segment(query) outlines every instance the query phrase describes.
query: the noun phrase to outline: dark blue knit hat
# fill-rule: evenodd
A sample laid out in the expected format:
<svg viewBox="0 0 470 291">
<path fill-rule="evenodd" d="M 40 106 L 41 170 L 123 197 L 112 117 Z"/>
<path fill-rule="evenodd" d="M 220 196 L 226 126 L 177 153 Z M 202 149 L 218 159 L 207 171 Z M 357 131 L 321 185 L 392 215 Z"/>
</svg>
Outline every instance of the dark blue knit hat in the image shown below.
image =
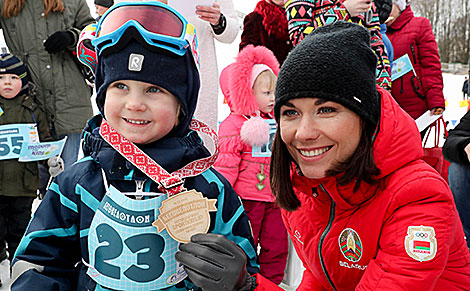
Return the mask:
<svg viewBox="0 0 470 291">
<path fill-rule="evenodd" d="M 123 48 L 118 51 L 99 56 L 97 66 L 95 84 L 97 92 L 96 102 L 99 109 L 104 118 L 104 106 L 107 87 L 112 83 L 119 80 L 132 80 L 150 83 L 163 88 L 167 90 L 175 96 L 179 101 L 181 108 L 178 126 L 171 131 L 167 136 L 184 136 L 187 132 L 196 107 L 199 88 L 200 87 L 199 74 L 190 51 L 188 50 L 185 55 L 181 56 L 176 55 L 157 48 L 150 49 L 143 46 L 135 40 L 130 40 Z"/>
<path fill-rule="evenodd" d="M 17 57 L 11 54 L 1 54 L 0 57 L 0 74 L 13 74 L 18 75 L 22 82 L 22 88 L 20 92 L 28 88 L 29 77 L 27 73 L 26 67 L 21 60 Z"/>
</svg>

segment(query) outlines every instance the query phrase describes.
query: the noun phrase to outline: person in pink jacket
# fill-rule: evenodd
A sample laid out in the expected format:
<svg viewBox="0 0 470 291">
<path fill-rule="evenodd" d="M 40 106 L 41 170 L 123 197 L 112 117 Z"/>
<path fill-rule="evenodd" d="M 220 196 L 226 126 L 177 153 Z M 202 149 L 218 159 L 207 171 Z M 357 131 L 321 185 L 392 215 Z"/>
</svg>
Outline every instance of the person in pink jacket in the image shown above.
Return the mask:
<svg viewBox="0 0 470 291">
<path fill-rule="evenodd" d="M 287 234 L 282 221 L 280 211 L 276 204 L 269 185 L 270 147 L 269 141 L 274 132 L 275 125 L 271 115 L 274 105 L 274 91 L 279 69 L 279 64 L 272 51 L 263 46 L 248 45 L 238 54 L 236 61 L 223 70 L 220 77 L 221 88 L 231 110 L 230 115 L 219 125 L 220 151 L 219 156 L 214 166 L 232 185 L 242 200 L 243 205 L 250 220 L 255 244 L 260 246 L 259 261 L 261 274 L 278 285 L 282 281 L 287 257 Z"/>
</svg>

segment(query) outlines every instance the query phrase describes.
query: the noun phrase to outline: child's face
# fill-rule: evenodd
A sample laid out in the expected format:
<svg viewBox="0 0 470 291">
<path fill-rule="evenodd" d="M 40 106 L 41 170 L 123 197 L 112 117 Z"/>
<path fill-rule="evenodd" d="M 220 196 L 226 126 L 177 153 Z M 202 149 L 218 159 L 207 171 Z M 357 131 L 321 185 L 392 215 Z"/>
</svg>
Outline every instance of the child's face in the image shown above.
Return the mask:
<svg viewBox="0 0 470 291">
<path fill-rule="evenodd" d="M 177 123 L 179 112 L 179 103 L 176 97 L 166 90 L 149 83 L 131 80 L 121 80 L 111 83 L 107 89 L 104 110 L 107 122 L 116 130 L 131 142 L 138 144 L 147 144 L 159 140 L 170 132 Z"/>
<path fill-rule="evenodd" d="M 22 87 L 22 82 L 19 76 L 15 74 L 0 74 L 0 95 L 5 98 L 8 99 L 12 99 L 17 96 L 20 91 Z"/>
<path fill-rule="evenodd" d="M 273 110 L 274 106 L 274 99 L 276 76 L 272 72 L 268 71 L 264 71 L 257 77 L 253 85 L 253 94 L 255 95 L 259 110 L 264 113 L 269 113 Z"/>
<path fill-rule="evenodd" d="M 109 8 L 99 5 L 95 4 L 95 10 L 96 14 L 98 14 L 100 16 L 104 14 Z"/>
</svg>

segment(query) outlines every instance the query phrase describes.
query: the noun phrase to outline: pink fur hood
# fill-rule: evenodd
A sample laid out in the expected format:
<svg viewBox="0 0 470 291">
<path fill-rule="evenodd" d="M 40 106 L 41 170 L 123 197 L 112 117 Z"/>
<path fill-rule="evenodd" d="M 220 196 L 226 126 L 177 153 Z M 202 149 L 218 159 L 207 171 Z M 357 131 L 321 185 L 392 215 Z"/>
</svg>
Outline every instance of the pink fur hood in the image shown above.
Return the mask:
<svg viewBox="0 0 470 291">
<path fill-rule="evenodd" d="M 230 108 L 233 113 L 251 116 L 256 114 L 258 111 L 258 107 L 256 99 L 252 91 L 251 84 L 251 75 L 252 69 L 255 64 L 263 64 L 268 66 L 273 72 L 277 76 L 279 72 L 279 64 L 272 51 L 263 46 L 258 46 L 248 45 L 240 52 L 236 58 L 235 62 L 228 66 L 221 72 L 219 80 L 221 89 Z"/>
</svg>

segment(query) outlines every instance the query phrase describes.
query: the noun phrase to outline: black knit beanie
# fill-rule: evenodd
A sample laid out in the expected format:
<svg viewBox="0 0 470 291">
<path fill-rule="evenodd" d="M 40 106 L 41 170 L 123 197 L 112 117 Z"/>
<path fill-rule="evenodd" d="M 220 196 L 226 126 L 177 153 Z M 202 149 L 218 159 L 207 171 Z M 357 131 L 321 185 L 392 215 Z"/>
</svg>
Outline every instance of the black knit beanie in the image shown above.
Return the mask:
<svg viewBox="0 0 470 291">
<path fill-rule="evenodd" d="M 167 90 L 177 98 L 181 107 L 179 122 L 178 126 L 169 133 L 168 136 L 182 136 L 186 134 L 196 107 L 200 84 L 198 71 L 194 62 L 192 54 L 189 50 L 183 56 L 179 56 L 160 49 L 149 50 L 149 48 L 143 46 L 133 38 L 119 50 L 115 52 L 106 54 L 98 57 L 95 81 L 97 106 L 104 118 L 104 105 L 108 86 L 112 83 L 119 80 L 132 80 L 150 83 L 163 88 Z"/>
<path fill-rule="evenodd" d="M 111 7 L 114 3 L 114 1 L 112 0 L 94 0 L 94 4 L 96 5 L 99 5 L 107 8 Z"/>
<path fill-rule="evenodd" d="M 290 53 L 281 67 L 276 85 L 274 114 L 278 122 L 280 117 L 280 107 L 292 98 L 319 98 L 339 103 L 348 108 L 373 125 L 377 124 L 379 113 L 378 93 L 376 87 L 376 68 L 377 58 L 370 46 L 370 34 L 364 27 L 353 23 L 340 21 L 316 29 L 296 46 Z"/>
<path fill-rule="evenodd" d="M 16 74 L 21 79 L 22 83 L 22 88 L 20 92 L 28 88 L 29 76 L 28 76 L 26 67 L 21 60 L 17 57 L 11 54 L 1 54 L 0 57 L 0 74 Z"/>
</svg>

